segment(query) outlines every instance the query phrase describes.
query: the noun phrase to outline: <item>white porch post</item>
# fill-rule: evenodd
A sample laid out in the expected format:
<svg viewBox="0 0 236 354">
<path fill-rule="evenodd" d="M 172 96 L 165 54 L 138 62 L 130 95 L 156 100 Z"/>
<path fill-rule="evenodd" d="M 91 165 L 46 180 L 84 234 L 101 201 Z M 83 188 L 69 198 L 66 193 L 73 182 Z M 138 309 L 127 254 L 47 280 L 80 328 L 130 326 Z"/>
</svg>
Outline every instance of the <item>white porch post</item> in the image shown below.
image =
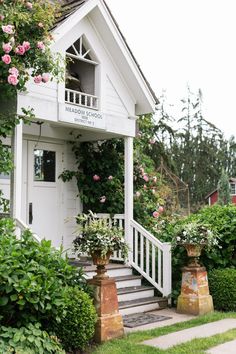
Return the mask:
<svg viewBox="0 0 236 354">
<path fill-rule="evenodd" d="M 131 225 L 131 221 L 133 218 L 133 138 L 131 137 L 125 137 L 125 238 L 127 243 L 129 244 L 130 250 L 128 259 L 129 263 L 132 262 L 133 248 L 133 238 Z"/>
<path fill-rule="evenodd" d="M 21 209 L 22 187 L 22 121 L 20 121 L 20 122 L 15 128 L 14 135 L 13 133 L 12 140 L 12 147 L 14 166 L 11 176 L 11 198 L 10 196 L 11 202 L 11 217 L 20 219 L 21 213 Z"/>
</svg>

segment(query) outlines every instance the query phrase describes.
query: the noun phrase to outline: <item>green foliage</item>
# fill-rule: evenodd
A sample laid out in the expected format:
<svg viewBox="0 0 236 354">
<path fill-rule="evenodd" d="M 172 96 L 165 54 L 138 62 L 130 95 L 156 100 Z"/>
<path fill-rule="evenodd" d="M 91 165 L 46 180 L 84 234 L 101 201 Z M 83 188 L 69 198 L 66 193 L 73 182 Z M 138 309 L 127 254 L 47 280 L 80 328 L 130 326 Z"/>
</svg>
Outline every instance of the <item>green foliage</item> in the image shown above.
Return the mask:
<svg viewBox="0 0 236 354">
<path fill-rule="evenodd" d="M 18 325 L 27 323 L 30 321 L 46 321 L 53 317 L 60 321 L 58 314 L 58 310 L 63 308 L 63 287 L 68 286 L 80 285 L 83 278 L 81 272 L 68 264 L 67 260 L 62 258 L 62 252 L 52 248 L 50 241 L 43 240 L 40 244 L 34 240 L 29 230 L 25 231 L 22 235 L 21 239 L 17 239 L 13 234 L 14 229 L 14 225 L 10 219 L 2 219 L 0 222 L 0 231 L 1 235 L 0 242 L 0 305 L 1 323 L 5 325 L 9 325 L 17 323 Z"/>
<path fill-rule="evenodd" d="M 96 312 L 91 300 L 88 295 L 79 289 L 75 287 L 74 288 L 68 287 L 64 295 L 65 312 L 61 313 L 62 321 L 59 325 L 57 322 L 51 323 L 52 329 L 61 340 L 64 348 L 68 350 L 72 350 L 84 349 L 85 347 L 93 337 L 95 329 L 95 325 L 97 318 Z"/>
<path fill-rule="evenodd" d="M 222 171 L 219 182 L 218 183 L 218 198 L 217 203 L 221 205 L 227 205 L 231 203 L 230 189 L 229 178 L 227 174 L 223 169 Z"/>
<path fill-rule="evenodd" d="M 226 311 L 236 311 L 236 290 L 235 286 L 236 282 L 236 269 L 225 268 L 227 269 L 215 269 L 208 273 L 209 281 L 210 292 L 213 298 L 214 306 L 215 310 Z"/>
<path fill-rule="evenodd" d="M 25 327 L 17 328 L 0 326 L 0 352 L 6 354 L 10 353 L 25 354 L 65 354 L 65 352 L 62 348 L 56 336 L 50 336 L 47 332 L 42 330 L 39 323 L 29 324 Z"/>
<path fill-rule="evenodd" d="M 234 205 L 223 206 L 217 205 L 212 205 L 214 206 L 202 208 L 200 211 L 190 217 L 191 220 L 195 220 L 210 225 L 213 232 L 219 235 L 219 247 L 214 249 L 214 252 L 203 252 L 202 260 L 207 269 L 234 267 L 236 266 L 236 206 Z"/>
<path fill-rule="evenodd" d="M 112 253 L 115 251 L 121 251 L 124 257 L 126 258 L 128 254 L 128 246 L 124 239 L 123 231 L 116 225 L 110 226 L 106 219 L 102 220 L 96 218 L 96 214 L 93 214 L 91 211 L 87 214 L 82 214 L 77 217 L 77 222 L 79 226 L 76 233 L 78 235 L 74 241 L 75 249 L 81 252 L 85 252 L 91 254 L 99 252 L 102 257 L 111 252 Z"/>
<path fill-rule="evenodd" d="M 172 245 L 176 247 L 178 245 L 189 244 L 206 246 L 208 250 L 218 245 L 218 238 L 217 234 L 214 234 L 210 228 L 210 226 L 202 223 L 198 221 L 194 221 L 190 222 L 185 222 L 180 225 L 177 225 L 175 232 L 173 234 Z"/>
</svg>

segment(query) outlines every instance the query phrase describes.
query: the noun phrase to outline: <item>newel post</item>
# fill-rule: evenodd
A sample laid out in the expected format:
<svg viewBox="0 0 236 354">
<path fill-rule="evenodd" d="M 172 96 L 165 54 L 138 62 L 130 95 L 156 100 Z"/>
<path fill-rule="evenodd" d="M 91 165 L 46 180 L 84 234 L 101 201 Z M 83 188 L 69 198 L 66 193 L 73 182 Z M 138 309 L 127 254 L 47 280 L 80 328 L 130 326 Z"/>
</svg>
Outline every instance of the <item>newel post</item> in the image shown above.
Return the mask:
<svg viewBox="0 0 236 354">
<path fill-rule="evenodd" d="M 172 290 L 172 270 L 171 251 L 171 244 L 169 243 L 164 243 L 163 246 L 163 296 L 169 297 L 168 301 L 170 305 L 171 298 L 170 297 Z"/>
<path fill-rule="evenodd" d="M 133 237 L 131 225 L 131 221 L 133 218 L 133 138 L 131 137 L 125 137 L 125 237 L 126 241 L 129 245 L 130 248 L 128 260 L 130 264 L 131 260 L 132 262 L 133 246 Z"/>
</svg>

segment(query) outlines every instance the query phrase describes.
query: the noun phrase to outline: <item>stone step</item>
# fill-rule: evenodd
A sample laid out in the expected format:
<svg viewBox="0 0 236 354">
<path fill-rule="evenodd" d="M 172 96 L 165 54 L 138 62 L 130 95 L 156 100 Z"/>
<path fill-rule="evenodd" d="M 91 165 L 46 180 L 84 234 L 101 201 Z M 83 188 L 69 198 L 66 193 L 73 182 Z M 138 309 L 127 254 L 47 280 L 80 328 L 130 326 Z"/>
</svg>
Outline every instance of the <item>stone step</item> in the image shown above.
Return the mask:
<svg viewBox="0 0 236 354">
<path fill-rule="evenodd" d="M 154 292 L 155 288 L 151 286 L 144 286 L 140 285 L 142 286 L 137 286 L 122 288 L 118 289 L 117 293 L 118 295 L 118 301 L 120 302 L 138 299 L 143 298 L 150 298 L 154 296 Z"/>
<path fill-rule="evenodd" d="M 141 284 L 142 276 L 136 275 L 134 275 L 130 274 L 132 275 L 119 276 L 115 277 L 116 285 L 117 289 L 128 287 L 141 286 Z"/>
<path fill-rule="evenodd" d="M 111 277 L 117 277 L 121 276 L 132 275 L 132 269 L 130 266 L 121 264 L 111 263 L 106 266 L 107 272 L 107 274 Z M 92 265 L 93 266 L 87 266 L 83 267 L 84 272 L 88 278 L 92 278 L 96 273 L 96 266 Z"/>
<path fill-rule="evenodd" d="M 156 310 L 162 309 L 167 307 L 168 301 L 166 298 L 157 297 L 153 296 L 154 297 L 146 298 L 142 298 L 134 300 L 126 301 L 119 302 L 119 311 L 122 316 L 130 314 L 139 313 Z"/>
</svg>

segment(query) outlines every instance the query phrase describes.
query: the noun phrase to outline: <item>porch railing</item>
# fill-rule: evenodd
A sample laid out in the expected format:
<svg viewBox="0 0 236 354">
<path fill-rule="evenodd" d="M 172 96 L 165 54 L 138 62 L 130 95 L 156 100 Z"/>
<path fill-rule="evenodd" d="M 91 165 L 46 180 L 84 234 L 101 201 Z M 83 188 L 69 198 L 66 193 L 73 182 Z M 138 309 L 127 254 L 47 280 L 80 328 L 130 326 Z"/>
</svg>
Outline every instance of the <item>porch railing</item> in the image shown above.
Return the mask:
<svg viewBox="0 0 236 354">
<path fill-rule="evenodd" d="M 130 259 L 129 260 L 129 264 L 135 269 L 157 289 L 164 296 L 168 297 L 171 293 L 171 247 L 170 243 L 163 243 L 160 241 L 144 228 L 140 224 L 133 220 L 131 220 L 130 226 L 130 230 L 133 242 L 130 246 L 132 250 Z M 115 214 L 112 219 L 109 214 L 97 214 L 98 218 L 106 219 L 110 225 L 117 225 L 124 230 L 125 219 L 123 214 Z M 118 252 L 112 256 L 112 260 L 122 260 L 122 255 Z"/>
<path fill-rule="evenodd" d="M 98 109 L 98 97 L 93 95 L 88 94 L 81 92 L 69 89 L 65 89 L 65 102 L 68 103 L 93 109 Z"/>
</svg>

